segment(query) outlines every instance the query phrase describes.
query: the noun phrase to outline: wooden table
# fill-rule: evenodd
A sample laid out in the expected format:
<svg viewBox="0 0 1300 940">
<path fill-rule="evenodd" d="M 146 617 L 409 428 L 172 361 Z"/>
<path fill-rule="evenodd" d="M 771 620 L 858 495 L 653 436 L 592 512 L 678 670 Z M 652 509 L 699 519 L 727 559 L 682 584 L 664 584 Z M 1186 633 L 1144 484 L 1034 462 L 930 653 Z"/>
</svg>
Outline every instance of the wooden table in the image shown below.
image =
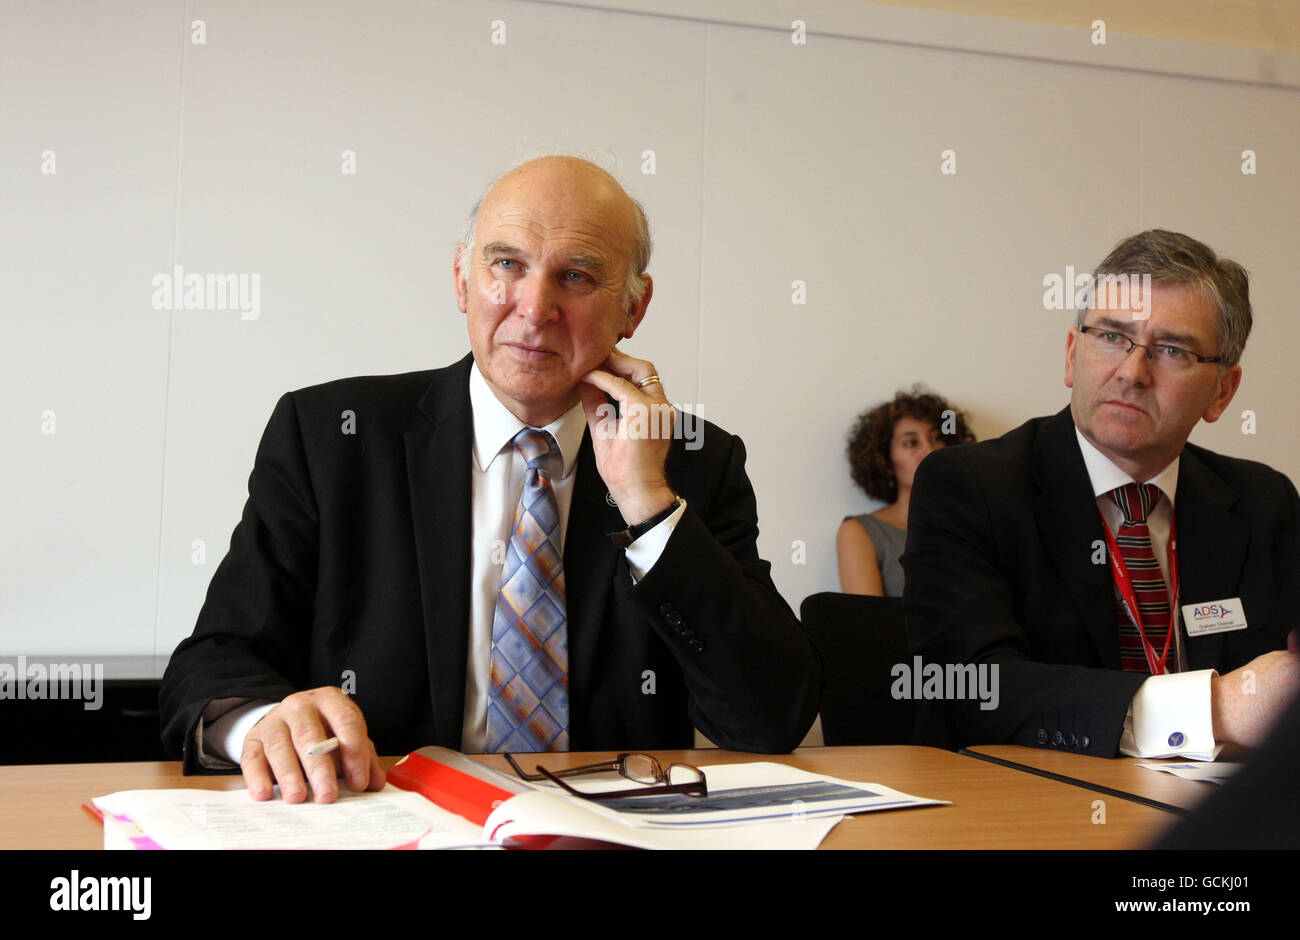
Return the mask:
<svg viewBox="0 0 1300 940">
<path fill-rule="evenodd" d="M 1181 815 L 1218 789 L 1218 784 L 1184 779 L 1170 774 L 1141 768 L 1138 763 L 1181 763 L 1179 759 L 1157 760 L 1126 757 L 1104 758 L 1043 748 L 1011 745 L 986 745 L 967 748 L 965 752 L 1010 767 L 1081 787 L 1103 795 L 1107 794 Z"/>
<path fill-rule="evenodd" d="M 832 776 L 881 784 L 918 796 L 952 801 L 952 805 L 867 814 L 842 821 L 825 839 L 822 848 L 995 849 L 1134 848 L 1144 846 L 1177 817 L 1161 809 L 1084 790 L 1076 786 L 947 751 L 919 746 L 806 748 L 789 755 L 755 755 L 717 750 L 656 751 L 663 762 L 684 761 L 699 764 L 769 760 Z M 232 789 L 243 785 L 240 776 L 182 776 L 179 762 L 0 766 L 0 848 L 98 848 L 103 845 L 101 827 L 80 805 L 92 798 L 123 789 L 162 788 Z M 546 754 L 524 761 L 554 768 L 601 760 L 614 752 Z M 503 759 L 492 754 L 478 757 L 486 764 L 508 771 Z M 382 760 L 386 770 L 397 758 Z"/>
</svg>

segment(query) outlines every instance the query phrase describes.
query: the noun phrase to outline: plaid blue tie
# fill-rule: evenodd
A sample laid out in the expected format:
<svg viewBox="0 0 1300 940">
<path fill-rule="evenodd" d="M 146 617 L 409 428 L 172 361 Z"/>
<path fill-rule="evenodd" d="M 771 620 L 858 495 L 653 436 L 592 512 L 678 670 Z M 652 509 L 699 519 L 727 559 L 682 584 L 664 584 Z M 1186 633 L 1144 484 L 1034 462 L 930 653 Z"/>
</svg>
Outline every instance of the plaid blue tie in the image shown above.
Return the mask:
<svg viewBox="0 0 1300 940">
<path fill-rule="evenodd" d="M 558 507 L 546 464 L 555 440 L 547 433 L 525 427 L 512 440 L 528 466 L 506 554 L 494 618 L 491 663 L 491 690 L 487 715 L 487 750 L 530 752 L 568 749 L 568 694 L 566 605 Z"/>
</svg>

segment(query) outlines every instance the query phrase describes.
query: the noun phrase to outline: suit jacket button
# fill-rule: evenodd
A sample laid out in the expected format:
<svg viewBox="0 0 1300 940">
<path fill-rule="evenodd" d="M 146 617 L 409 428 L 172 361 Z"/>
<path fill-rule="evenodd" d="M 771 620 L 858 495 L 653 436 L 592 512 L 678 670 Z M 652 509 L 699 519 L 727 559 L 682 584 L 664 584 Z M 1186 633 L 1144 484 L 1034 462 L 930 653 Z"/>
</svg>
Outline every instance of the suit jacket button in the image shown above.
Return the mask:
<svg viewBox="0 0 1300 940">
<path fill-rule="evenodd" d="M 1083 749 L 1088 749 L 1090 746 L 1090 738 L 1086 735 L 1080 735 L 1078 739 L 1078 746 Z"/>
<path fill-rule="evenodd" d="M 674 605 L 668 602 L 666 602 L 660 605 L 659 612 L 663 615 L 667 616 L 671 612 L 675 610 Z"/>
<path fill-rule="evenodd" d="M 1052 733 L 1052 744 L 1055 746 L 1059 746 L 1063 744 L 1064 740 L 1064 736 L 1061 731 L 1058 730 Z"/>
<path fill-rule="evenodd" d="M 1069 747 L 1074 747 L 1077 745 L 1077 739 L 1075 733 L 1070 733 L 1067 737 L 1066 741 Z"/>
<path fill-rule="evenodd" d="M 689 643 L 689 648 L 696 653 L 701 653 L 704 651 L 705 645 L 702 641 L 697 638 L 692 638 Z"/>
<path fill-rule="evenodd" d="M 669 611 L 665 616 L 666 621 L 672 626 L 677 626 L 683 623 L 683 618 L 681 614 L 674 609 Z"/>
<path fill-rule="evenodd" d="M 1045 729 L 1039 728 L 1036 736 L 1038 745 L 1046 745 L 1048 742 L 1048 735 Z"/>
</svg>

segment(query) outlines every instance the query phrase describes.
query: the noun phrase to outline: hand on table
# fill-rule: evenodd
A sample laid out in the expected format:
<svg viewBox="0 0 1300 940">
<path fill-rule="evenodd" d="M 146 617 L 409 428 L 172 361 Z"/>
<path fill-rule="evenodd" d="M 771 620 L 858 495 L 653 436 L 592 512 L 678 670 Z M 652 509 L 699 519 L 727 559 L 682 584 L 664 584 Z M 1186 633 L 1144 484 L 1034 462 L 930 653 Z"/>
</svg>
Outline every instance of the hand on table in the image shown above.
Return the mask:
<svg viewBox="0 0 1300 940">
<path fill-rule="evenodd" d="M 332 803 L 338 796 L 338 776 L 344 776 L 351 791 L 383 789 L 385 779 L 375 749 L 366 732 L 365 720 L 358 706 L 337 687 L 323 687 L 295 693 L 289 696 L 257 722 L 245 738 L 240 764 L 245 784 L 255 800 L 267 800 L 273 795 L 273 784 L 278 783 L 285 803 L 300 803 L 308 797 L 308 782 L 316 803 Z M 309 748 L 331 737 L 339 738 L 339 747 L 331 753 L 313 757 L 308 755 Z"/>
</svg>

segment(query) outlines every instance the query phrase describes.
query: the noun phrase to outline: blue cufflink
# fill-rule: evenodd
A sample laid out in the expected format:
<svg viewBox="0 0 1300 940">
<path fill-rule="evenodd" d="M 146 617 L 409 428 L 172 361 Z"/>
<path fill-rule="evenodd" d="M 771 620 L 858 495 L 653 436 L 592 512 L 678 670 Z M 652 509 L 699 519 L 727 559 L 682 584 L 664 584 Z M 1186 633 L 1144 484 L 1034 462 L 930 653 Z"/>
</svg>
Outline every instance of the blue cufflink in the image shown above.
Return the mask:
<svg viewBox="0 0 1300 940">
<path fill-rule="evenodd" d="M 1168 737 L 1168 743 L 1170 747 L 1179 747 L 1184 743 L 1185 739 L 1183 733 L 1175 731 Z"/>
</svg>

